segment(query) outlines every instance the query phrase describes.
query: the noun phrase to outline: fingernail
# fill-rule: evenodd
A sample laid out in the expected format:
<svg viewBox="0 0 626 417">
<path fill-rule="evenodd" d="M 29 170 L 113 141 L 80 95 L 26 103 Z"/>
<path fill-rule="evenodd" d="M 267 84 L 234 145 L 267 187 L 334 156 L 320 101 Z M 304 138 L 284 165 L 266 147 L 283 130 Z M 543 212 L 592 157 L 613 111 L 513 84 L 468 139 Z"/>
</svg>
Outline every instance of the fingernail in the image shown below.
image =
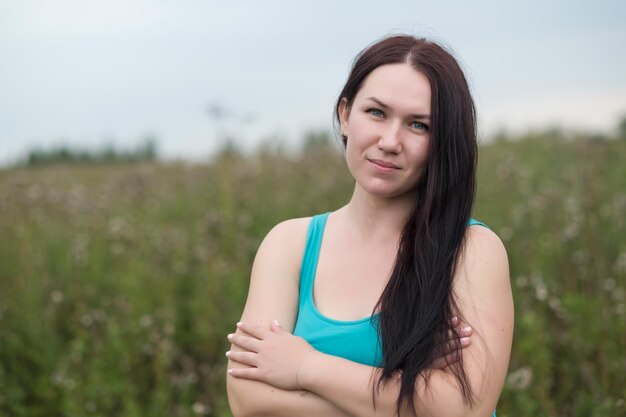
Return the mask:
<svg viewBox="0 0 626 417">
<path fill-rule="evenodd" d="M 462 346 L 466 346 L 469 345 L 470 341 L 470 338 L 468 337 L 464 337 L 460 339 L 460 342 Z"/>
<path fill-rule="evenodd" d="M 276 326 L 280 327 L 280 326 L 279 322 L 275 319 L 274 318 L 273 322 Z"/>
<path fill-rule="evenodd" d="M 228 374 L 232 374 L 233 372 L 233 370 L 232 369 L 228 369 L 227 372 Z"/>
<path fill-rule="evenodd" d="M 240 327 L 242 323 L 241 322 L 237 322 L 236 325 L 238 327 Z"/>
<path fill-rule="evenodd" d="M 465 327 L 461 330 L 466 333 L 472 332 L 470 331 L 472 330 L 471 326 L 466 326 L 468 327 Z"/>
<path fill-rule="evenodd" d="M 232 334 L 229 334 L 228 333 L 227 338 L 230 342 L 233 338 L 235 336 Z"/>
<path fill-rule="evenodd" d="M 226 353 L 225 351 L 225 356 L 228 357 L 229 357 L 231 353 L 232 352 L 228 351 Z"/>
</svg>

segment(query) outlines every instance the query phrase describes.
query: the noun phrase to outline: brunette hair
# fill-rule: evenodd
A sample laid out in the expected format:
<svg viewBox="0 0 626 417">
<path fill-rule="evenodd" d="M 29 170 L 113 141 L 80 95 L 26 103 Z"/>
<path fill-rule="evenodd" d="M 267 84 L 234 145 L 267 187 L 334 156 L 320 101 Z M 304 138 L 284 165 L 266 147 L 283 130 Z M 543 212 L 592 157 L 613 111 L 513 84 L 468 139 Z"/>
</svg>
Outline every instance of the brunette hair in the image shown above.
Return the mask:
<svg viewBox="0 0 626 417">
<path fill-rule="evenodd" d="M 453 316 L 459 316 L 452 285 L 457 260 L 462 250 L 475 194 L 475 176 L 477 152 L 475 108 L 467 81 L 458 63 L 451 53 L 433 41 L 405 35 L 383 38 L 362 51 L 356 58 L 346 83 L 338 98 L 335 108 L 335 119 L 338 124 L 341 101 L 345 99 L 349 108 L 368 75 L 376 68 L 389 64 L 407 63 L 429 79 L 431 90 L 430 140 L 426 166 L 416 188 L 414 209 L 402 232 L 396 260 L 390 278 L 376 306 L 380 311 L 378 326 L 382 344 L 382 372 L 374 388 L 378 389 L 398 372 L 402 381 L 397 404 L 397 412 L 409 405 L 415 414 L 414 395 L 417 377 L 427 386 L 430 376 L 428 363 L 439 354 L 438 347 L 446 340 Z M 458 336 L 452 343 L 461 361 L 450 365 L 465 403 L 474 404 L 474 396 L 463 365 L 460 341 Z M 344 145 L 349 139 L 342 135 Z"/>
</svg>

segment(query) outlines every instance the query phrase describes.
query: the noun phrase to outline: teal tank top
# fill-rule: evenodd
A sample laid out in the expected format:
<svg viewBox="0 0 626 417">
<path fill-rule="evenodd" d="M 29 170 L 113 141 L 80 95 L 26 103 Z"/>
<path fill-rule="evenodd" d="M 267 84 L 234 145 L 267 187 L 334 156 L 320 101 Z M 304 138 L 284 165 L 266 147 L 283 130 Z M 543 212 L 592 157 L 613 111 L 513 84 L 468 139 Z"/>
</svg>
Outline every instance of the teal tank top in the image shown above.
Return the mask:
<svg viewBox="0 0 626 417">
<path fill-rule="evenodd" d="M 308 230 L 306 244 L 300 272 L 300 290 L 298 315 L 293 335 L 301 336 L 311 344 L 316 350 L 363 364 L 378 367 L 382 365 L 382 352 L 377 330 L 378 324 L 378 314 L 353 321 L 340 321 L 325 316 L 318 311 L 313 299 L 313 287 L 320 249 L 328 213 L 312 217 Z"/>
<path fill-rule="evenodd" d="M 313 288 L 320 249 L 327 218 L 329 213 L 313 216 L 308 229 L 305 249 L 300 272 L 300 286 L 298 315 L 293 335 L 301 336 L 311 344 L 316 350 L 366 365 L 380 367 L 382 363 L 382 347 L 377 330 L 378 326 L 378 314 L 353 321 L 341 321 L 324 316 L 315 305 L 313 297 Z M 471 218 L 468 225 L 486 225 Z"/>
<path fill-rule="evenodd" d="M 315 305 L 313 297 L 313 288 L 319 255 L 328 213 L 312 216 L 307 233 L 306 244 L 300 271 L 299 309 L 293 334 L 302 337 L 318 351 L 370 366 L 378 367 L 382 366 L 382 347 L 378 332 L 378 313 L 358 320 L 350 321 L 337 320 L 324 316 Z M 485 224 L 474 219 L 470 219 L 467 226 L 478 225 L 487 227 Z M 496 417 L 495 409 L 491 417 Z"/>
</svg>

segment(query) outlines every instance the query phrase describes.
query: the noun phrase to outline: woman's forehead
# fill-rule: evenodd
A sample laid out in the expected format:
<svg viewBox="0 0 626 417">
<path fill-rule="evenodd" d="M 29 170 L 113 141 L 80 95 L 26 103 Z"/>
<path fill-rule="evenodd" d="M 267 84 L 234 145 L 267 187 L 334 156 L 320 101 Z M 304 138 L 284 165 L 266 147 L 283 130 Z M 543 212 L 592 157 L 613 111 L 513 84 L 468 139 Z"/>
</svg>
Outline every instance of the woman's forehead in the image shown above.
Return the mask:
<svg viewBox="0 0 626 417">
<path fill-rule="evenodd" d="M 370 101 L 374 103 L 383 104 L 393 110 L 418 114 L 430 114 L 431 93 L 430 82 L 426 75 L 416 70 L 408 64 L 390 64 L 381 66 L 372 71 L 366 78 L 355 98 L 360 101 Z"/>
</svg>

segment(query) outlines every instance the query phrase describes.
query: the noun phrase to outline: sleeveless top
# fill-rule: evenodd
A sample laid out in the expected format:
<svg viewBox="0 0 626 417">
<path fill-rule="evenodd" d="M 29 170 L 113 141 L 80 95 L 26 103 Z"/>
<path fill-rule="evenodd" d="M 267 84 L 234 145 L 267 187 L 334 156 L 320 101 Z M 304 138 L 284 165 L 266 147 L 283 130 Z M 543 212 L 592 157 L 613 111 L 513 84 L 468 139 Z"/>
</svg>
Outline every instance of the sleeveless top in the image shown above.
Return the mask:
<svg viewBox="0 0 626 417">
<path fill-rule="evenodd" d="M 317 350 L 332 355 L 370 366 L 380 367 L 382 363 L 382 347 L 377 330 L 378 326 L 378 313 L 358 320 L 348 321 L 335 320 L 324 315 L 317 309 L 313 297 L 313 289 L 320 249 L 327 218 L 329 213 L 313 216 L 309 225 L 305 249 L 300 272 L 300 286 L 298 315 L 294 330 L 294 335 L 301 336 Z M 468 225 L 477 225 L 488 226 L 471 218 Z"/>
<path fill-rule="evenodd" d="M 302 337 L 318 351 L 370 366 L 377 367 L 382 366 L 382 347 L 378 333 L 378 313 L 358 320 L 346 321 L 332 319 L 322 314 L 315 305 L 313 297 L 313 288 L 319 255 L 328 213 L 312 216 L 307 233 L 306 244 L 300 271 L 300 285 L 298 314 L 293 334 Z M 485 224 L 474 219 L 470 219 L 467 226 L 478 225 L 487 227 Z M 491 417 L 496 417 L 495 409 Z"/>
<path fill-rule="evenodd" d="M 353 321 L 344 321 L 332 319 L 320 313 L 315 305 L 313 297 L 313 287 L 320 249 L 327 218 L 329 213 L 313 216 L 308 228 L 306 244 L 300 272 L 300 290 L 298 315 L 293 335 L 301 336 L 311 344 L 316 350 L 363 364 L 371 366 L 381 366 L 382 360 L 382 352 L 377 330 L 378 322 L 378 314 Z"/>
</svg>

